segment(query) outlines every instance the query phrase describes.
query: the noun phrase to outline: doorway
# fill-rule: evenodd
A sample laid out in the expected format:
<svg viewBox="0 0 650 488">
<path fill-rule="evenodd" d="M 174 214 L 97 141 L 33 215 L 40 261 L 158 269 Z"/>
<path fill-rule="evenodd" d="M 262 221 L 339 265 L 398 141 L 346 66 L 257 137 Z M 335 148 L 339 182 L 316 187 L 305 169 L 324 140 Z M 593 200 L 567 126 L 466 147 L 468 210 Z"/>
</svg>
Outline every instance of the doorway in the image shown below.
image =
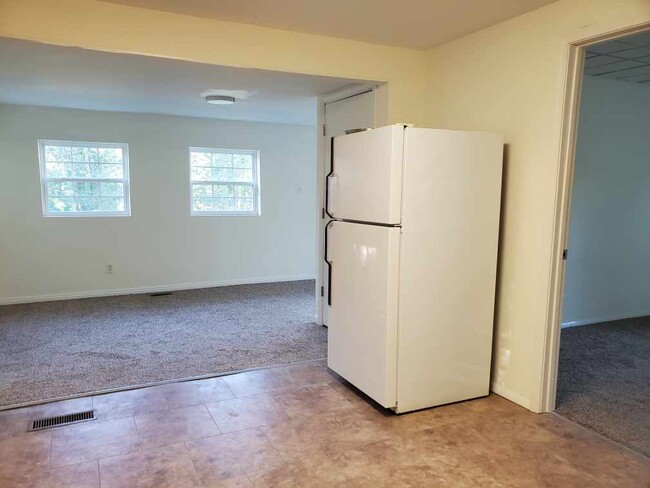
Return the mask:
<svg viewBox="0 0 650 488">
<path fill-rule="evenodd" d="M 650 212 L 650 144 L 647 136 L 650 131 L 650 31 L 644 31 L 585 46 L 580 88 L 579 113 L 576 134 L 565 266 L 555 412 L 645 455 L 650 454 L 650 415 L 645 407 L 650 393 L 647 379 L 650 374 L 650 284 L 647 279 L 650 274 L 650 228 L 647 217 Z"/>
<path fill-rule="evenodd" d="M 371 87 L 363 87 L 350 91 L 339 91 L 322 98 L 322 146 L 318 154 L 322 154 L 322 166 L 319 172 L 319 187 L 321 191 L 321 206 L 318 217 L 319 223 L 319 278 L 317 282 L 317 297 L 321 297 L 317 306 L 318 322 L 323 325 L 327 325 L 328 314 L 329 270 L 324 258 L 325 240 L 324 236 L 326 227 L 330 220 L 325 211 L 325 196 L 324 187 L 327 175 L 331 169 L 331 144 L 332 138 L 345 134 L 345 130 L 363 128 L 375 128 L 375 112 L 376 90 Z"/>
</svg>

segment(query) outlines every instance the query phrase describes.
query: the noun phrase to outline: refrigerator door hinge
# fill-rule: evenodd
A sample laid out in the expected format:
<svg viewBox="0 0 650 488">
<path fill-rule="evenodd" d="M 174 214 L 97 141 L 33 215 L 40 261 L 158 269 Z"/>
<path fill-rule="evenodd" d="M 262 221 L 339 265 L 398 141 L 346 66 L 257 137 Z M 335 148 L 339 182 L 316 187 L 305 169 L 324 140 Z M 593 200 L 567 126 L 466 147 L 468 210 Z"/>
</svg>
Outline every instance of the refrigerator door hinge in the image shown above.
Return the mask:
<svg viewBox="0 0 650 488">
<path fill-rule="evenodd" d="M 562 255 L 562 259 L 566 261 L 568 256 L 568 249 L 564 249 Z"/>
<path fill-rule="evenodd" d="M 324 297 L 324 286 L 321 286 L 320 289 L 320 296 L 323 297 Z"/>
<path fill-rule="evenodd" d="M 325 136 L 326 136 L 326 124 L 323 124 L 322 129 L 322 135 Z"/>
</svg>

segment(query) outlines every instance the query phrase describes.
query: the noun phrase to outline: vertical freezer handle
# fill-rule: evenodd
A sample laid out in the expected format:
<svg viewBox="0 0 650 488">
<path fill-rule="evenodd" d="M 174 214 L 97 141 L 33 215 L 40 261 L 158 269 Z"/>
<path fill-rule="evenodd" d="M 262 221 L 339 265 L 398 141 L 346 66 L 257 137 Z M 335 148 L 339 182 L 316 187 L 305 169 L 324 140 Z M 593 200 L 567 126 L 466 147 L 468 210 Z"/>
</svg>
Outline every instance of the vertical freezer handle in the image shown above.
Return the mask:
<svg viewBox="0 0 650 488">
<path fill-rule="evenodd" d="M 336 198 L 338 190 L 338 179 L 337 174 L 331 173 L 327 176 L 326 185 L 326 212 L 329 217 L 334 218 L 336 211 L 335 206 Z"/>
<path fill-rule="evenodd" d="M 330 172 L 327 174 L 325 182 L 325 212 L 330 218 L 334 218 L 335 211 L 333 210 L 332 197 L 332 193 L 337 194 L 337 178 L 334 172 L 334 159 L 335 139 L 333 136 L 330 140 L 331 151 L 330 149 Z"/>
</svg>

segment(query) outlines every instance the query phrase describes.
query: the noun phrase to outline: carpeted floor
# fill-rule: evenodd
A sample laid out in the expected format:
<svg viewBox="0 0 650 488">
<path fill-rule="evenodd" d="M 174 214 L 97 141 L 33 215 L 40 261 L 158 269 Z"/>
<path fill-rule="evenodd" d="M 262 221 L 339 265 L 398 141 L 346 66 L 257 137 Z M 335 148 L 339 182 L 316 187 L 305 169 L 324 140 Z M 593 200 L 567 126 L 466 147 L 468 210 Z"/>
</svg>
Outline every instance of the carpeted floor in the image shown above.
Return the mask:
<svg viewBox="0 0 650 488">
<path fill-rule="evenodd" d="M 565 417 L 645 455 L 650 457 L 650 316 L 563 329 L 561 333 L 559 370 L 556 412 Z"/>
<path fill-rule="evenodd" d="M 326 329 L 314 323 L 314 281 L 291 282 L 234 286 L 176 292 L 166 296 L 135 295 L 4 306 L 0 308 L 0 406 L 63 397 L 80 393 L 264 366 L 282 364 L 326 357 Z"/>
</svg>

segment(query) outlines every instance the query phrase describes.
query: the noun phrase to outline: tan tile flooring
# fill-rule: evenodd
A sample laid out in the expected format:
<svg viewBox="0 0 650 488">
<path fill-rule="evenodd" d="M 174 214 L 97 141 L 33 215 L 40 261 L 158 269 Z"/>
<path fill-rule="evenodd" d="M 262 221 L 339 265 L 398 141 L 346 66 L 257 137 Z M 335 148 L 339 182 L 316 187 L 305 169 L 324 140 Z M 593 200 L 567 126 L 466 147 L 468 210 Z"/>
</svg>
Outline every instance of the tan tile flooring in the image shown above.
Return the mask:
<svg viewBox="0 0 650 488">
<path fill-rule="evenodd" d="M 492 487 L 649 487 L 650 460 L 614 445 L 586 430 L 552 414 L 536 415 L 494 394 L 490 397 L 399 416 L 380 410 L 326 369 L 325 362 L 321 361 L 241 373 L 225 377 L 153 387 L 0 412 L 0 487 L 58 487 L 151 488 L 220 487 L 462 487 L 469 486 Z M 92 408 L 97 409 L 99 420 L 40 432 L 25 432 L 30 419 Z"/>
</svg>

